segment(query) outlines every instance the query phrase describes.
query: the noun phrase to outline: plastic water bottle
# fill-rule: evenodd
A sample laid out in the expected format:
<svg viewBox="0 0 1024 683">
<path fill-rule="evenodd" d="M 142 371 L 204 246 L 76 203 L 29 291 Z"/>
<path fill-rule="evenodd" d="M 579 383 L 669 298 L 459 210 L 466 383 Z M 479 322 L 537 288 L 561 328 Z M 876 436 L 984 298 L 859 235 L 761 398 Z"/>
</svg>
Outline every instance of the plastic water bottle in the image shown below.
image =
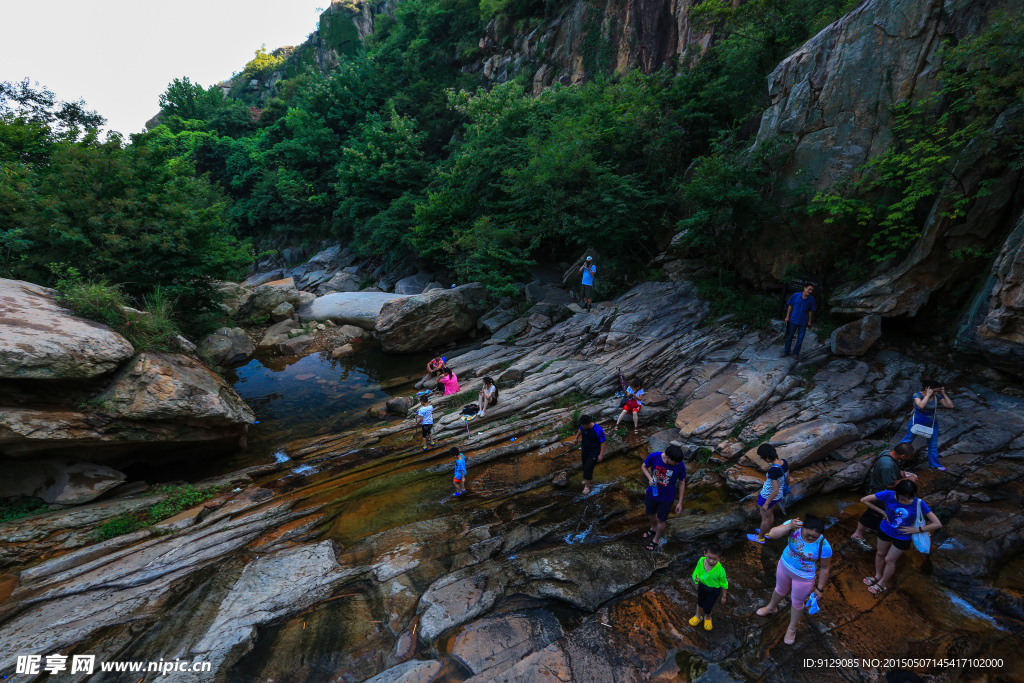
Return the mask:
<svg viewBox="0 0 1024 683">
<path fill-rule="evenodd" d="M 818 604 L 815 592 L 812 591 L 807 600 L 806 603 L 808 614 L 812 615 L 817 613 L 820 608 Z"/>
</svg>

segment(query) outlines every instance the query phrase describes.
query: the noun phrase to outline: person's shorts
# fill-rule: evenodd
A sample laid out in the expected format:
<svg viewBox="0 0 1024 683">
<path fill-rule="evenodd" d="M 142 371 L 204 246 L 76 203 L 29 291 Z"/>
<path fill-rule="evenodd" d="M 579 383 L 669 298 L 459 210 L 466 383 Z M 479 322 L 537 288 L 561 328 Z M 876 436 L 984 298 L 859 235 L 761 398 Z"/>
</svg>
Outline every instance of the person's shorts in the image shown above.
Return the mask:
<svg viewBox="0 0 1024 683">
<path fill-rule="evenodd" d="M 672 498 L 661 500 L 654 498 L 652 494 L 648 491 L 645 496 L 645 509 L 647 515 L 656 514 L 658 520 L 665 522 L 672 508 L 673 502 Z"/>
<path fill-rule="evenodd" d="M 758 507 L 762 507 L 765 502 L 765 498 L 759 494 L 757 503 Z M 783 499 L 777 498 L 769 503 L 768 508 L 771 509 Z"/>
<path fill-rule="evenodd" d="M 582 294 L 583 298 L 592 298 L 592 292 L 593 286 L 584 284 L 582 286 Z"/>
<path fill-rule="evenodd" d="M 427 438 L 431 435 L 433 424 L 426 424 L 422 425 L 421 424 L 422 434 L 423 438 Z"/>
<path fill-rule="evenodd" d="M 456 476 L 453 478 L 453 482 L 457 484 L 462 483 L 462 482 L 464 478 L 462 477 Z"/>
<path fill-rule="evenodd" d="M 641 409 L 641 405 L 637 401 L 633 399 L 628 399 L 623 408 L 625 411 L 633 413 L 639 413 Z"/>
<path fill-rule="evenodd" d="M 883 515 L 872 509 L 868 508 L 859 519 L 859 523 L 865 527 L 878 532 L 880 531 L 880 524 L 883 519 Z"/>
<path fill-rule="evenodd" d="M 889 542 L 898 549 L 905 551 L 909 550 L 913 542 L 909 539 L 904 540 L 900 539 L 895 539 L 879 529 L 878 534 L 879 541 Z"/>
<path fill-rule="evenodd" d="M 593 474 L 594 468 L 597 462 L 597 455 L 590 456 L 587 454 L 582 454 L 583 478 L 584 480 L 589 481 L 593 479 Z"/>
</svg>

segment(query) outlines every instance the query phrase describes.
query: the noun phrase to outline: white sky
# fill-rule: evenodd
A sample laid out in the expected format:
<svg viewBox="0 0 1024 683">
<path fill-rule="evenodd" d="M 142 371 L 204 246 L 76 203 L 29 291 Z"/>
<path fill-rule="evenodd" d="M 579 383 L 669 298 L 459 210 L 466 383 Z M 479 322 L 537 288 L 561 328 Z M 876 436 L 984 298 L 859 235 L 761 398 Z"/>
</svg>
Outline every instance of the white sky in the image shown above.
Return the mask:
<svg viewBox="0 0 1024 683">
<path fill-rule="evenodd" d="M 158 99 L 173 78 L 185 76 L 207 87 L 241 70 L 263 43 L 268 51 L 284 45 L 299 45 L 316 27 L 320 7 L 329 6 L 331 0 L 174 0 L 170 2 L 144 2 L 124 0 L 0 0 L 0 25 L 4 26 L 0 56 L 0 81 L 20 81 L 26 76 L 53 91 L 59 99 L 71 101 L 81 98 L 108 121 L 108 128 L 126 134 L 143 131 L 145 122 L 159 111 Z"/>
</svg>

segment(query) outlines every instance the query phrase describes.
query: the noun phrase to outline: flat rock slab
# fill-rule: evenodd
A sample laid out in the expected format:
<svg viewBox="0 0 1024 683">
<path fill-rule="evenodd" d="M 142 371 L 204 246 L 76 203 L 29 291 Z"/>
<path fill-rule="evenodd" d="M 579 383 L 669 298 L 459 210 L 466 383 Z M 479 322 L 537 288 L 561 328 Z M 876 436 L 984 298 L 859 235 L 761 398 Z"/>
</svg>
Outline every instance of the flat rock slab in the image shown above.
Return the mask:
<svg viewBox="0 0 1024 683">
<path fill-rule="evenodd" d="M 529 654 L 543 648 L 563 635 L 562 628 L 553 614 L 545 609 L 534 609 L 493 615 L 472 622 L 456 637 L 451 653 L 461 661 L 476 675 L 486 671 L 491 675 L 497 674 Z"/>
<path fill-rule="evenodd" d="M 443 666 L 438 660 L 411 660 L 386 670 L 364 682 L 365 683 L 431 683 Z"/>
<path fill-rule="evenodd" d="M 53 379 L 80 379 L 93 377 L 111 372 L 134 354 L 134 349 L 126 339 L 105 325 L 76 316 L 58 304 L 54 290 L 18 280 L 0 279 L 0 378 Z"/>
<path fill-rule="evenodd" d="M 698 436 L 706 434 L 717 427 L 727 428 L 755 413 L 763 406 L 789 372 L 795 362 L 791 359 L 755 360 L 745 363 L 738 363 L 717 374 L 694 392 L 691 401 L 678 414 L 675 424 L 683 436 Z"/>
<path fill-rule="evenodd" d="M 593 611 L 606 601 L 649 578 L 656 570 L 668 566 L 670 558 L 662 553 L 650 553 L 637 543 L 618 542 L 609 544 L 577 545 L 527 553 L 516 558 L 513 563 L 529 582 L 521 590 L 536 597 L 561 599 L 580 608 Z"/>
<path fill-rule="evenodd" d="M 298 309 L 297 314 L 300 321 L 305 322 L 313 320 L 323 321 L 329 320 L 337 324 L 351 324 L 366 330 L 375 330 L 377 318 L 386 303 L 407 298 L 405 295 L 376 292 L 337 292 L 317 298 Z"/>
<path fill-rule="evenodd" d="M 424 593 L 419 605 L 423 612 L 420 617 L 420 637 L 429 642 L 446 631 L 481 615 L 491 608 L 503 594 L 509 580 L 503 569 L 495 565 L 484 568 L 475 566 L 445 576 L 432 584 Z"/>
</svg>

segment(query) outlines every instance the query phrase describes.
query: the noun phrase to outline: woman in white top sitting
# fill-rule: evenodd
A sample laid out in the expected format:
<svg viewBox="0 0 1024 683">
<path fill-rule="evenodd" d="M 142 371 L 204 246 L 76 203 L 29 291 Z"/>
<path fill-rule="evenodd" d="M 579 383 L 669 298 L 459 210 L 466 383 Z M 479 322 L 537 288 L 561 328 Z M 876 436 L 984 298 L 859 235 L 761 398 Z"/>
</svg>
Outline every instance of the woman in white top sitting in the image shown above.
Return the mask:
<svg viewBox="0 0 1024 683">
<path fill-rule="evenodd" d="M 498 391 L 491 377 L 484 377 L 482 387 L 479 393 L 479 416 L 485 416 L 486 412 L 486 408 L 496 404 L 498 397 Z"/>
</svg>

